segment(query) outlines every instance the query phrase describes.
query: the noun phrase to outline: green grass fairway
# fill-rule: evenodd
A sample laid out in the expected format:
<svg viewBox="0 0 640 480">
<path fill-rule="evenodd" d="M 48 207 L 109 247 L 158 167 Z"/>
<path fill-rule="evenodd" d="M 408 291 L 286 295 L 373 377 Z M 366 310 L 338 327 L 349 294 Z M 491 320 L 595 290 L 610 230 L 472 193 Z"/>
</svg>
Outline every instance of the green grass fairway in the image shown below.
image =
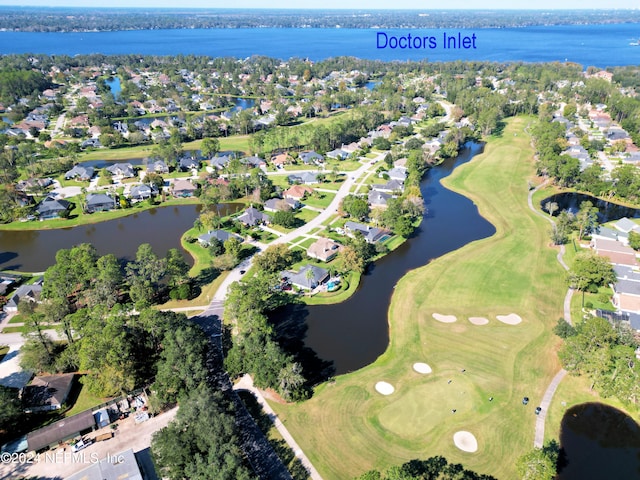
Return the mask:
<svg viewBox="0 0 640 480">
<path fill-rule="evenodd" d="M 529 137 L 523 132 L 529 118 L 510 119 L 501 137 L 489 139 L 484 154 L 459 168 L 445 181 L 447 186 L 473 199 L 483 216 L 496 226 L 496 235 L 467 245 L 407 274 L 396 287 L 389 310 L 390 346 L 374 364 L 318 387 L 312 400 L 296 405 L 272 405 L 325 479 L 350 479 L 372 468 L 383 469 L 410 459 L 442 455 L 473 470 L 503 479 L 515 479 L 515 459 L 533 447 L 535 420 L 534 409 L 559 366 L 555 351 L 559 342 L 550 331 L 561 314 L 565 288 L 563 270 L 555 259 L 556 251 L 548 247 L 548 223 L 527 207 L 528 181 L 533 174 L 533 155 Z M 474 433 L 480 447 L 476 453 L 465 453 L 453 446 L 453 433 L 464 429 Z M 497 321 L 495 315 L 517 313 L 524 319 L 520 325 L 507 325 Z M 374 390 L 377 381 L 391 382 L 396 391 L 385 397 Z M 457 322 L 446 324 L 433 320 L 433 312 L 457 315 Z M 412 369 L 413 362 L 427 362 L 434 371 L 421 376 Z M 491 321 L 481 327 L 468 322 L 469 316 L 484 316 Z M 531 397 L 530 405 L 520 403 L 523 396 Z"/>
</svg>

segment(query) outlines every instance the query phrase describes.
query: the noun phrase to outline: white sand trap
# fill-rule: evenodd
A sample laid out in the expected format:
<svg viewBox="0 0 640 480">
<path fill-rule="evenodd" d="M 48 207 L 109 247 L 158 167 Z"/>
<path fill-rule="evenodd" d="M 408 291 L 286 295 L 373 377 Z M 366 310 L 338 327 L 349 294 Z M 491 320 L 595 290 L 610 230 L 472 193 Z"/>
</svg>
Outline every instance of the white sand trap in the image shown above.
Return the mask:
<svg viewBox="0 0 640 480">
<path fill-rule="evenodd" d="M 506 324 L 512 325 L 516 325 L 522 322 L 522 318 L 518 315 L 514 313 L 512 313 L 508 315 L 497 315 L 496 318 L 500 321 Z"/>
<path fill-rule="evenodd" d="M 478 444 L 476 439 L 474 435 L 467 431 L 457 431 L 453 437 L 454 443 L 456 447 L 463 451 L 471 453 L 478 451 Z"/>
<path fill-rule="evenodd" d="M 452 323 L 457 321 L 457 319 L 455 315 L 444 315 L 437 313 L 433 313 L 432 315 L 435 320 L 445 323 Z"/>
<path fill-rule="evenodd" d="M 382 381 L 376 383 L 375 388 L 380 394 L 385 395 L 390 395 L 395 391 L 394 387 L 390 384 L 386 382 Z"/>
<path fill-rule="evenodd" d="M 413 364 L 413 369 L 417 372 L 423 374 L 428 374 L 432 372 L 431 368 L 428 364 L 419 362 Z"/>
<path fill-rule="evenodd" d="M 469 322 L 475 325 L 485 325 L 489 323 L 489 321 L 487 318 L 483 317 L 469 317 Z"/>
</svg>

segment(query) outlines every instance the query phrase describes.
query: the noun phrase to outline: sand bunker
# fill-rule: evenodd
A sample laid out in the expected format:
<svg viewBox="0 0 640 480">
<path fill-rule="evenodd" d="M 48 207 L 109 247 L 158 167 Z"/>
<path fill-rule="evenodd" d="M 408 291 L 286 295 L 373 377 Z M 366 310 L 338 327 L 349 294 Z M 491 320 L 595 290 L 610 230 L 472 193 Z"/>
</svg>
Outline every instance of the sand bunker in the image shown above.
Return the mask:
<svg viewBox="0 0 640 480">
<path fill-rule="evenodd" d="M 413 364 L 413 369 L 417 372 L 423 374 L 428 374 L 432 372 L 431 368 L 428 364 L 419 362 Z"/>
<path fill-rule="evenodd" d="M 472 433 L 465 431 L 457 431 L 453 437 L 454 443 L 456 447 L 463 451 L 472 453 L 478 451 L 478 444 L 476 439 Z"/>
<path fill-rule="evenodd" d="M 496 318 L 500 321 L 506 324 L 512 325 L 516 325 L 522 322 L 522 318 L 518 315 L 514 313 L 512 313 L 508 315 L 497 315 Z"/>
<path fill-rule="evenodd" d="M 489 321 L 487 318 L 481 317 L 469 317 L 469 322 L 475 325 L 485 325 L 489 323 Z"/>
<path fill-rule="evenodd" d="M 432 315 L 435 320 L 445 323 L 452 323 L 457 321 L 457 319 L 455 315 L 444 315 L 437 313 L 433 313 Z"/>
<path fill-rule="evenodd" d="M 386 382 L 382 381 L 376 383 L 375 388 L 380 394 L 385 395 L 390 395 L 395 391 L 394 387 L 390 384 Z"/>
</svg>

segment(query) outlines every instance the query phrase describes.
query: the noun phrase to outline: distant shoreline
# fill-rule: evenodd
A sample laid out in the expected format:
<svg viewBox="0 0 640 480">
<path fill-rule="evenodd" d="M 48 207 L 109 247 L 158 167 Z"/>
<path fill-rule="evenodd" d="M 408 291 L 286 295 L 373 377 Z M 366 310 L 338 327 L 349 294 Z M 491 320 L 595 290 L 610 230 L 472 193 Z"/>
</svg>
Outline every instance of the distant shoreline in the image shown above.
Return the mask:
<svg viewBox="0 0 640 480">
<path fill-rule="evenodd" d="M 145 9 L 137 8 L 49 7 L 17 6 L 0 6 L 0 31 L 47 32 L 106 32 L 139 30 L 194 29 L 284 28 L 361 29 L 493 28 L 512 28 L 569 25 L 596 25 L 640 23 L 640 9 L 563 10 L 442 10 L 438 9 L 408 10 L 366 10 L 362 9 L 336 10 L 308 9 L 256 9 L 190 8 L 186 9 L 166 8 Z"/>
</svg>

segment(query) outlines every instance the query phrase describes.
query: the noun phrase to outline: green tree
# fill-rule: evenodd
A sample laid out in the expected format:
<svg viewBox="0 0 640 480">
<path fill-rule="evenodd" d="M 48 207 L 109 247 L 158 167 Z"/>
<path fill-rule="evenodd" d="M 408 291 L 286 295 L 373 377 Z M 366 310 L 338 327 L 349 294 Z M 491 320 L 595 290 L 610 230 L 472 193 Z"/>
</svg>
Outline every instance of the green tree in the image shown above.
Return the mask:
<svg viewBox="0 0 640 480">
<path fill-rule="evenodd" d="M 342 204 L 342 210 L 350 216 L 359 220 L 364 220 L 368 216 L 369 212 L 369 206 L 365 198 L 351 194 L 349 194 L 343 199 Z"/>
<path fill-rule="evenodd" d="M 568 274 L 568 278 L 570 286 L 579 290 L 583 291 L 597 292 L 598 287 L 610 284 L 616 282 L 616 274 L 608 258 L 601 257 L 591 251 L 577 253 L 574 263 Z"/>
<path fill-rule="evenodd" d="M 640 233 L 638 233 L 634 231 L 630 231 L 629 234 L 628 238 L 629 244 L 630 247 L 637 251 L 640 250 Z"/>
<path fill-rule="evenodd" d="M 11 388 L 4 386 L 0 386 L 0 431 L 7 432 L 13 431 L 23 420 L 24 415 L 21 402 L 18 396 L 18 389 Z"/>
<path fill-rule="evenodd" d="M 592 202 L 584 201 L 580 204 L 580 208 L 576 216 L 576 223 L 578 231 L 578 237 L 580 241 L 583 237 L 583 236 L 591 233 L 598 225 L 598 208 L 593 206 Z"/>
<path fill-rule="evenodd" d="M 232 407 L 220 392 L 215 392 L 204 384 L 184 398 L 173 422 L 153 435 L 151 449 L 154 460 L 162 477 L 172 480 L 181 480 L 185 478 L 205 480 L 248 480 L 254 478 L 250 469 L 246 464 Z"/>
<path fill-rule="evenodd" d="M 551 442 L 546 444 L 544 448 L 535 448 L 519 458 L 516 464 L 516 469 L 521 480 L 552 480 L 556 477 L 557 471 L 557 465 L 559 450 L 556 442 Z"/>
<path fill-rule="evenodd" d="M 188 281 L 188 273 L 190 269 L 189 265 L 186 262 L 181 252 L 177 248 L 173 248 L 168 251 L 166 258 L 166 269 L 169 280 L 168 281 L 170 285 L 175 286 L 182 284 Z"/>
<path fill-rule="evenodd" d="M 286 228 L 293 228 L 297 225 L 298 221 L 296 217 L 294 212 L 290 211 L 285 211 L 279 210 L 273 214 L 272 219 L 272 223 L 277 224 L 275 225 L 280 225 Z"/>
<path fill-rule="evenodd" d="M 202 154 L 205 158 L 209 158 L 215 156 L 220 150 L 220 141 L 216 138 L 206 138 L 202 140 L 201 146 L 201 150 Z"/>
<path fill-rule="evenodd" d="M 254 257 L 254 264 L 259 270 L 270 273 L 278 273 L 292 265 L 297 260 L 297 256 L 294 251 L 290 250 L 286 244 L 279 244 L 275 245 L 271 245 L 260 254 Z"/>
<path fill-rule="evenodd" d="M 241 241 L 234 237 L 232 237 L 224 242 L 224 246 L 225 252 L 233 257 L 236 261 L 239 257 L 242 246 Z"/>
</svg>

